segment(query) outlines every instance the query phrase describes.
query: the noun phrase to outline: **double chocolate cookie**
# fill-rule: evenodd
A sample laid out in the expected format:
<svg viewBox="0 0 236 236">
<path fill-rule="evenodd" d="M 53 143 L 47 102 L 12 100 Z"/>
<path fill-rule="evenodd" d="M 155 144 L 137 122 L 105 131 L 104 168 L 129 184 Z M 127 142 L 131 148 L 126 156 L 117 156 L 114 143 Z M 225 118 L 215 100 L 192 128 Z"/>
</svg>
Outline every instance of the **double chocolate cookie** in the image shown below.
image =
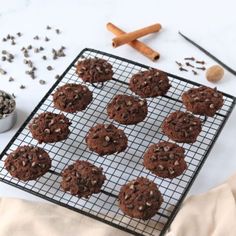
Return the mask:
<svg viewBox="0 0 236 236">
<path fill-rule="evenodd" d="M 136 94 L 144 98 L 162 96 L 166 94 L 171 85 L 170 86 L 169 80 L 166 74 L 166 73 L 163 72 L 156 69 L 151 69 L 149 70 L 143 71 L 133 75 L 131 79 L 130 80 L 129 86 L 131 90 L 132 91 Z"/>
<path fill-rule="evenodd" d="M 215 115 L 216 111 L 220 109 L 223 105 L 223 95 L 215 89 L 210 88 L 208 87 L 202 86 L 198 88 L 193 88 L 187 91 L 182 94 L 182 100 L 187 110 L 193 112 L 194 114 L 210 116 L 211 117 Z"/>
<path fill-rule="evenodd" d="M 40 177 L 44 175 L 51 167 L 51 160 L 47 152 L 42 149 L 42 148 L 31 146 L 20 146 L 14 151 L 8 155 L 6 159 L 4 164 L 7 171 L 14 177 L 24 181 L 35 180 Z"/>
<path fill-rule="evenodd" d="M 89 58 L 91 59 L 86 59 L 77 63 L 77 67 L 76 72 L 81 79 L 85 82 L 94 83 L 100 82 L 104 82 L 112 79 L 113 74 L 112 65 L 105 60 L 103 59 L 95 59 Z"/>
<path fill-rule="evenodd" d="M 144 156 L 144 161 L 143 165 L 149 170 L 156 175 L 160 177 L 172 179 L 182 174 L 185 169 L 187 168 L 187 165 L 184 159 L 185 157 L 184 152 L 185 152 L 184 148 L 181 147 L 176 144 L 164 141 L 156 144 L 153 144 L 149 147 Z"/>
<path fill-rule="evenodd" d="M 162 125 L 162 129 L 165 135 L 166 135 L 171 139 L 177 142 L 184 143 L 193 143 L 196 141 L 197 137 L 201 131 L 201 120 L 188 112 L 177 111 L 172 113 L 171 113 L 164 121 Z"/>
<path fill-rule="evenodd" d="M 158 211 L 163 201 L 163 200 L 162 196 L 155 183 L 143 177 L 140 177 L 128 183 L 121 187 L 121 188 L 120 192 L 118 196 L 119 204 L 120 209 L 127 215 L 131 217 L 140 219 L 145 220 L 147 220 L 153 217 Z"/>
<path fill-rule="evenodd" d="M 108 105 L 107 107 L 107 111 L 109 118 L 113 119 L 119 123 L 123 124 L 128 125 L 136 124 L 142 121 L 146 118 L 148 112 L 147 101 L 145 100 L 140 99 L 136 97 L 127 95 L 116 95 Z"/>
<path fill-rule="evenodd" d="M 99 168 L 92 164 L 86 161 L 77 160 L 74 164 L 68 166 L 62 173 L 62 177 L 61 186 L 63 190 L 79 197 L 83 197 L 87 198 L 93 194 L 101 192 L 101 188 L 106 178 L 102 171 L 102 168 Z"/>
<path fill-rule="evenodd" d="M 115 153 L 119 153 L 125 150 L 127 147 L 128 140 L 123 130 L 116 128 L 114 125 L 110 124 L 109 125 L 105 124 L 97 124 L 97 125 L 91 128 L 90 129 L 86 137 L 86 142 L 90 150 L 91 150 L 99 154 L 100 156 L 113 154 Z"/>
<path fill-rule="evenodd" d="M 29 128 L 32 134 L 33 138 L 35 138 L 40 143 L 44 142 L 45 143 L 50 143 L 60 141 L 66 139 L 70 133 L 69 126 L 71 124 L 68 118 L 63 114 L 57 114 L 50 112 L 43 112 L 45 113 L 41 113 L 38 117 L 34 118 L 32 122 L 29 126 Z"/>
<path fill-rule="evenodd" d="M 86 87 L 88 86 L 77 84 L 65 84 L 57 89 L 55 93 L 53 94 L 53 98 L 54 106 L 58 109 L 65 112 L 73 113 L 75 112 L 84 110 L 89 105 L 92 100 L 92 92 Z"/>
</svg>

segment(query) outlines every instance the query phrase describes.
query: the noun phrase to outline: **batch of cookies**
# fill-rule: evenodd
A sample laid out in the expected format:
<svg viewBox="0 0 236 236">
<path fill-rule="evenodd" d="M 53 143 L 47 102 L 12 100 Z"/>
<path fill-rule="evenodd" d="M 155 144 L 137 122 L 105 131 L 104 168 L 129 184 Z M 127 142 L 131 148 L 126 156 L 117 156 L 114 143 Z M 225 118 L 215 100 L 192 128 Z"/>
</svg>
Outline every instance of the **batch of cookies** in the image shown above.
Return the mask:
<svg viewBox="0 0 236 236">
<path fill-rule="evenodd" d="M 194 143 L 201 131 L 202 121 L 194 115 L 214 116 L 223 104 L 223 95 L 215 89 L 202 86 L 198 88 L 192 88 L 182 94 L 182 101 L 187 111 L 175 111 L 165 118 L 162 124 L 162 130 L 165 135 L 174 142 L 163 141 L 149 146 L 143 155 L 143 163 L 144 167 L 158 177 L 172 179 L 182 174 L 188 168 L 185 159 L 185 149 L 173 142 L 182 143 Z M 133 75 L 130 80 L 129 87 L 135 96 L 124 94 L 116 94 L 107 105 L 107 114 L 109 118 L 120 124 L 127 125 L 134 125 L 145 120 L 148 114 L 148 105 L 146 99 L 165 95 L 171 86 L 167 75 L 163 72 L 156 69 L 150 69 Z M 155 183 L 144 177 L 139 177 L 121 187 L 118 199 L 120 209 L 128 216 L 145 220 L 152 218 L 158 211 L 163 201 L 162 195 Z M 77 160 L 74 164 L 67 166 L 62 172 L 61 189 L 75 196 L 87 198 L 92 195 L 100 192 L 106 179 L 103 169 L 94 165 L 87 161 Z M 40 147 L 34 146 L 21 146 L 8 155 L 5 161 L 5 168 L 12 176 L 23 181 L 35 180 L 48 172 L 51 167 L 51 160 L 48 153 Z M 125 151 L 128 146 L 128 138 L 123 130 L 119 129 L 114 124 L 97 124 L 90 128 L 85 140 L 89 149 L 101 156 L 115 154 Z M 63 113 L 58 114 L 50 112 L 44 112 L 35 117 L 29 125 L 29 129 L 34 139 L 41 143 L 52 143 L 64 140 L 70 135 L 69 127 L 71 123 Z M 84 111 L 93 99 L 93 95 L 86 85 L 75 84 L 66 84 L 58 88 L 53 95 L 54 107 L 63 112 L 72 113 Z M 76 72 L 83 81 L 92 84 L 111 80 L 113 76 L 112 64 L 103 59 L 86 59 L 78 62 Z"/>
</svg>

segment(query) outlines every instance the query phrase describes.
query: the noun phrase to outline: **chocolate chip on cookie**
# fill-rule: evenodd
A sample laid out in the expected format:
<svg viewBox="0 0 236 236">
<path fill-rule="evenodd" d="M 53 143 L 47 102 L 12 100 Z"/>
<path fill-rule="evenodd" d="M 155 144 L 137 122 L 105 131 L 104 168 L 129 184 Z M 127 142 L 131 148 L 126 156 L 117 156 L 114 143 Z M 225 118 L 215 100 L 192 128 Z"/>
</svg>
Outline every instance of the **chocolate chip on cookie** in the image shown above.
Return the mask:
<svg viewBox="0 0 236 236">
<path fill-rule="evenodd" d="M 83 197 L 87 198 L 93 194 L 99 193 L 103 184 L 106 179 L 106 178 L 102 171 L 102 168 L 99 168 L 89 162 L 85 161 L 77 160 L 74 164 L 70 165 L 65 169 L 63 170 L 62 175 L 61 187 L 65 192 L 69 192 L 73 195 L 77 196 L 81 198 Z"/>
<path fill-rule="evenodd" d="M 32 134 L 33 138 L 35 138 L 40 143 L 44 142 L 45 143 L 50 143 L 54 142 L 61 141 L 67 138 L 70 132 L 69 128 L 70 122 L 68 118 L 63 114 L 57 114 L 50 112 L 44 112 L 39 115 L 39 116 L 34 118 L 32 122 L 30 123 L 29 128 Z"/>
<path fill-rule="evenodd" d="M 122 186 L 118 196 L 119 204 L 120 209 L 127 215 L 131 217 L 140 219 L 147 220 L 153 217 L 158 211 L 163 201 L 162 196 L 155 183 L 143 177 L 140 177 L 135 180 L 131 181 L 123 186 Z"/>
<path fill-rule="evenodd" d="M 129 86 L 131 90 L 132 91 L 136 94 L 144 98 L 162 96 L 166 94 L 171 85 L 170 86 L 169 80 L 165 72 L 160 71 L 156 69 L 152 69 L 144 71 L 143 71 L 133 75 L 131 79 L 130 80 Z"/>
<path fill-rule="evenodd" d="M 159 143 L 150 145 L 144 156 L 144 160 L 143 164 L 146 168 L 159 177 L 168 178 L 172 179 L 182 174 L 183 172 L 187 167 L 187 165 L 184 159 L 185 158 L 184 154 L 185 150 L 181 147 L 176 144 L 164 141 Z"/>
<path fill-rule="evenodd" d="M 193 143 L 196 141 L 197 137 L 201 131 L 201 120 L 188 112 L 177 111 L 172 113 L 171 113 L 164 121 L 162 125 L 162 129 L 165 135 L 166 135 L 171 139 L 177 142 L 184 143 Z"/>
<path fill-rule="evenodd" d="M 32 146 L 20 146 L 14 151 L 8 155 L 5 161 L 5 167 L 8 172 L 14 177 L 24 181 L 35 180 L 40 177 L 44 175 L 51 167 L 51 160 L 47 152 L 41 148 Z"/>
<path fill-rule="evenodd" d="M 125 150 L 127 147 L 128 140 L 123 130 L 116 128 L 114 125 L 110 124 L 97 124 L 96 126 L 92 127 L 89 131 L 87 136 L 86 137 L 86 142 L 90 150 L 91 150 L 97 153 L 102 156 L 104 155 L 108 155 L 116 153 L 119 153 Z"/>
<path fill-rule="evenodd" d="M 223 95 L 215 89 L 210 88 L 208 87 L 202 86 L 198 88 L 193 88 L 187 91 L 182 94 L 182 100 L 187 110 L 199 115 L 204 115 L 208 116 L 213 117 L 218 110 L 223 106 Z"/>
<path fill-rule="evenodd" d="M 53 94 L 53 98 L 54 106 L 58 109 L 65 112 L 74 113 L 80 111 L 85 110 L 92 100 L 92 92 L 86 87 L 88 86 L 77 84 L 65 84 L 57 89 L 55 93 Z"/>
<path fill-rule="evenodd" d="M 82 61 L 79 61 L 77 64 L 76 72 L 81 79 L 85 82 L 94 83 L 100 82 L 104 82 L 112 79 L 113 74 L 112 65 L 105 60 L 103 59 L 94 59 L 90 58 Z"/>
<path fill-rule="evenodd" d="M 146 118 L 148 112 L 147 101 L 145 100 L 140 99 L 136 97 L 127 95 L 116 95 L 108 105 L 107 107 L 107 111 L 109 118 L 113 119 L 119 123 L 123 124 L 128 125 L 136 124 L 142 121 Z"/>
</svg>

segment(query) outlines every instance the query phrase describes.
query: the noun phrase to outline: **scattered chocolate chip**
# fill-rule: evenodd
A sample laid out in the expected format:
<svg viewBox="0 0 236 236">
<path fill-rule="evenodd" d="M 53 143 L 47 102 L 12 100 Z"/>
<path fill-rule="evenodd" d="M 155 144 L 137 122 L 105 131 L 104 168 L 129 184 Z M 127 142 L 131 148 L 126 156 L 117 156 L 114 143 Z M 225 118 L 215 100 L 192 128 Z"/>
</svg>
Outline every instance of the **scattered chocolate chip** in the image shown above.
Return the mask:
<svg viewBox="0 0 236 236">
<path fill-rule="evenodd" d="M 51 40 L 47 37 L 45 37 L 45 41 L 47 42 Z"/>
<path fill-rule="evenodd" d="M 9 53 L 5 50 L 2 50 L 2 54 L 4 54 L 4 55 Z"/>
<path fill-rule="evenodd" d="M 29 50 L 33 49 L 32 48 L 32 45 L 30 45 L 26 48 Z"/>
<path fill-rule="evenodd" d="M 22 86 L 21 84 L 20 89 L 25 89 L 26 88 L 23 84 Z"/>
<path fill-rule="evenodd" d="M 36 35 L 33 39 L 35 40 L 39 40 L 39 36 Z"/>
<path fill-rule="evenodd" d="M 55 79 L 59 79 L 60 77 L 61 76 L 57 75 L 56 74 Z"/>
<path fill-rule="evenodd" d="M 39 48 L 40 51 L 43 51 L 44 49 L 41 45 Z"/>
<path fill-rule="evenodd" d="M 51 26 L 47 25 L 46 29 L 49 30 L 51 30 Z"/>
<path fill-rule="evenodd" d="M 37 48 L 35 48 L 34 51 L 36 53 L 38 53 L 40 50 Z"/>
<path fill-rule="evenodd" d="M 14 78 L 10 77 L 8 81 L 10 82 L 14 81 Z"/>
<path fill-rule="evenodd" d="M 60 34 L 61 33 L 59 29 L 57 29 L 55 30 L 57 34 Z"/>
<path fill-rule="evenodd" d="M 52 66 L 47 66 L 47 70 L 51 71 L 52 70 L 53 70 Z"/>
<path fill-rule="evenodd" d="M 2 61 L 6 61 L 7 58 L 4 56 L 2 57 Z"/>
<path fill-rule="evenodd" d="M 46 81 L 44 80 L 39 80 L 39 83 L 42 85 L 46 84 Z"/>
<path fill-rule="evenodd" d="M 0 68 L 0 74 L 4 75 L 8 73 L 4 70 Z"/>
<path fill-rule="evenodd" d="M 3 38 L 2 41 L 5 42 L 8 40 L 5 38 Z"/>
<path fill-rule="evenodd" d="M 47 58 L 45 55 L 43 56 L 42 57 L 43 60 L 47 60 Z"/>
<path fill-rule="evenodd" d="M 21 31 L 20 33 L 19 31 L 17 34 L 18 37 L 21 37 L 22 35 Z"/>
</svg>

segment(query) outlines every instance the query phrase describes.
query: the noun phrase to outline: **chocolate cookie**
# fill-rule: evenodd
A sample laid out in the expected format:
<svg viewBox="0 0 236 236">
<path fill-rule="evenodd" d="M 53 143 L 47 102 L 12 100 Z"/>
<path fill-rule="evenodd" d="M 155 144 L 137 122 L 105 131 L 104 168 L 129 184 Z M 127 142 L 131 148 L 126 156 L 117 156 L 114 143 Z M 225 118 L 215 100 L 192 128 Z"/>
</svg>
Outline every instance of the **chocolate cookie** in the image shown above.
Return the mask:
<svg viewBox="0 0 236 236">
<path fill-rule="evenodd" d="M 88 86 L 77 84 L 66 84 L 60 87 L 59 87 L 53 95 L 53 99 L 54 105 L 59 110 L 71 113 L 84 110 L 89 105 L 92 100 L 92 92 L 86 87 Z"/>
<path fill-rule="evenodd" d="M 148 111 L 147 102 L 146 100 L 142 100 L 136 97 L 127 95 L 116 95 L 108 105 L 107 107 L 107 111 L 109 118 L 113 119 L 119 123 L 123 124 L 128 125 L 136 124 L 142 121 L 146 118 Z"/>
<path fill-rule="evenodd" d="M 89 58 L 91 59 L 86 59 L 77 63 L 77 67 L 76 72 L 81 79 L 85 82 L 94 83 L 100 82 L 104 82 L 112 79 L 113 73 L 112 69 L 112 65 L 105 60 L 103 59 L 95 59 Z"/>
<path fill-rule="evenodd" d="M 44 175 L 51 167 L 51 160 L 47 152 L 42 149 L 42 148 L 31 146 L 20 146 L 14 151 L 8 155 L 5 161 L 5 167 L 8 172 L 14 177 L 24 181 L 35 180 L 40 177 Z"/>
<path fill-rule="evenodd" d="M 34 118 L 32 122 L 29 126 L 29 128 L 32 134 L 33 138 L 35 138 L 40 143 L 44 142 L 45 143 L 50 143 L 60 141 L 66 139 L 70 133 L 69 126 L 71 124 L 68 118 L 63 115 L 65 114 L 57 114 L 49 112 L 43 112 L 45 113 L 41 113 L 38 117 Z"/>
<path fill-rule="evenodd" d="M 113 154 L 115 153 L 119 153 L 125 150 L 127 147 L 128 140 L 123 130 L 116 128 L 114 125 L 110 124 L 109 125 L 105 124 L 97 124 L 97 125 L 91 128 L 90 129 L 86 137 L 86 142 L 90 150 L 91 150 L 99 154 L 100 156 Z"/>
<path fill-rule="evenodd" d="M 165 135 L 166 135 L 171 139 L 177 142 L 184 143 L 192 143 L 196 141 L 197 137 L 201 131 L 201 120 L 188 112 L 177 111 L 172 113 L 164 120 L 164 121 L 162 125 L 162 129 Z"/>
<path fill-rule="evenodd" d="M 182 100 L 187 110 L 199 115 L 204 115 L 212 117 L 215 115 L 216 111 L 220 109 L 223 105 L 223 95 L 215 89 L 210 88 L 208 87 L 202 86 L 198 88 L 193 88 L 187 91 L 182 94 Z"/>
<path fill-rule="evenodd" d="M 166 73 L 163 72 L 156 69 L 152 69 L 144 71 L 143 71 L 133 75 L 130 80 L 129 87 L 134 93 L 144 98 L 162 96 L 166 94 L 171 85 L 170 86 L 169 80 L 166 74 Z"/>
<path fill-rule="evenodd" d="M 156 144 L 153 144 L 149 147 L 144 156 L 144 161 L 143 165 L 149 170 L 156 175 L 160 177 L 172 179 L 182 174 L 185 169 L 187 168 L 187 165 L 184 159 L 185 157 L 184 152 L 185 152 L 184 148 L 181 147 L 176 144 L 164 141 Z"/>
<path fill-rule="evenodd" d="M 140 219 L 145 220 L 147 220 L 153 217 L 158 211 L 163 201 L 163 200 L 162 196 L 155 183 L 143 177 L 140 177 L 128 183 L 121 187 L 121 188 L 120 192 L 118 196 L 119 204 L 120 209 L 127 215 L 131 217 Z"/>
<path fill-rule="evenodd" d="M 102 171 L 102 168 L 99 168 L 92 164 L 86 161 L 77 160 L 74 164 L 70 165 L 65 169 L 63 170 L 62 175 L 61 187 L 65 192 L 69 191 L 72 195 L 76 195 L 81 198 L 82 197 L 88 198 L 91 194 L 99 193 L 103 184 L 106 179 L 106 178 Z"/>
</svg>

